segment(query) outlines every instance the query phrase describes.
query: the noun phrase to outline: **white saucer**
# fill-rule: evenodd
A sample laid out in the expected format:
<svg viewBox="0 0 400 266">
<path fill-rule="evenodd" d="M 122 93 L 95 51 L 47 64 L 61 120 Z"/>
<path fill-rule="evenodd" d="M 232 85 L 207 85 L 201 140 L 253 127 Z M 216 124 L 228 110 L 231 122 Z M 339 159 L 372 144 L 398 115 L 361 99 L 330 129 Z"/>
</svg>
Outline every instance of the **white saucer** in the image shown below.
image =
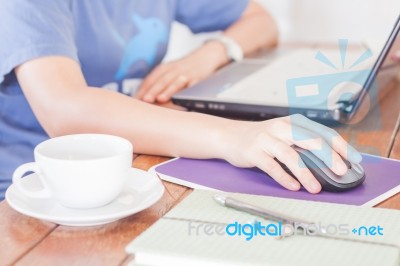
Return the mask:
<svg viewBox="0 0 400 266">
<path fill-rule="evenodd" d="M 12 208 L 21 213 L 32 217 L 48 221 L 62 225 L 75 226 L 89 226 L 105 224 L 118 220 L 136 213 L 149 207 L 159 200 L 162 196 L 164 192 L 164 187 L 159 179 L 155 176 L 147 172 L 137 169 L 132 168 L 131 176 L 129 178 L 126 186 L 120 196 L 112 202 L 102 207 L 90 209 L 75 209 L 64 207 L 56 202 L 54 199 L 34 199 L 21 194 L 15 186 L 11 185 L 6 192 L 5 196 L 8 203 Z M 23 185 L 29 189 L 36 190 L 41 186 L 38 176 L 34 173 L 22 179 Z"/>
</svg>

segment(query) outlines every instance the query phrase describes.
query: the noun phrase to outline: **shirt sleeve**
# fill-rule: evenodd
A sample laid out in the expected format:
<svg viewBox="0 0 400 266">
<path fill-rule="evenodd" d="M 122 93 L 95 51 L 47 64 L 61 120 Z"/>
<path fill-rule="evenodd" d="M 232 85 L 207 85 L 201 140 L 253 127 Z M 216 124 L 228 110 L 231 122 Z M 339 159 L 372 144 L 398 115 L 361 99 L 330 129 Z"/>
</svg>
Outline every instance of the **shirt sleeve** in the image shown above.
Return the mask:
<svg viewBox="0 0 400 266">
<path fill-rule="evenodd" d="M 38 57 L 53 55 L 59 55 L 66 56 L 78 61 L 77 51 L 74 40 L 74 29 L 73 18 L 70 7 L 70 1 L 62 0 L 0 0 L 0 16 L 1 20 L 0 27 L 0 83 L 2 83 L 6 75 L 13 71 L 15 67 L 25 62 Z"/>
<path fill-rule="evenodd" d="M 180 22 L 188 26 L 193 33 L 224 30 L 236 21 L 237 21 L 247 7 L 249 0 L 177 0 L 176 13 L 175 19 Z"/>
</svg>

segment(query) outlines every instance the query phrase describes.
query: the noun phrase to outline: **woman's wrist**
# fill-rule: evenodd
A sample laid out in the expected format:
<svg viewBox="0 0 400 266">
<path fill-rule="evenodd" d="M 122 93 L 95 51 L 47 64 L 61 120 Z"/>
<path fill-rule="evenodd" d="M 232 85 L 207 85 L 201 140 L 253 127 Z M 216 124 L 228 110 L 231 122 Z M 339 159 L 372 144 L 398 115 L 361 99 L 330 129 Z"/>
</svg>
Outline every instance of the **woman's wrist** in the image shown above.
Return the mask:
<svg viewBox="0 0 400 266">
<path fill-rule="evenodd" d="M 197 158 L 208 158 L 227 159 L 227 155 L 232 148 L 234 140 L 237 136 L 234 131 L 240 131 L 239 121 L 232 120 L 200 113 L 192 112 L 182 112 L 181 115 L 185 117 L 187 128 L 184 139 L 188 138 L 189 143 L 194 141 L 195 145 L 191 146 L 190 151 L 186 150 L 188 146 L 182 147 L 185 151 L 180 150 L 183 152 L 176 156 L 188 156 L 187 152 L 190 152 L 190 157 Z"/>
<path fill-rule="evenodd" d="M 217 40 L 206 41 L 196 52 L 196 56 L 197 55 L 204 60 L 212 67 L 214 71 L 227 64 L 231 60 L 229 60 L 225 46 L 220 42 Z"/>
<path fill-rule="evenodd" d="M 217 136 L 215 142 L 214 148 L 215 150 L 216 158 L 222 159 L 230 161 L 230 155 L 245 152 L 243 151 L 238 150 L 238 145 L 236 145 L 241 142 L 237 140 L 245 136 L 245 132 L 249 130 L 254 122 L 241 121 L 233 120 L 223 118 L 219 118 L 222 120 L 218 123 Z"/>
</svg>

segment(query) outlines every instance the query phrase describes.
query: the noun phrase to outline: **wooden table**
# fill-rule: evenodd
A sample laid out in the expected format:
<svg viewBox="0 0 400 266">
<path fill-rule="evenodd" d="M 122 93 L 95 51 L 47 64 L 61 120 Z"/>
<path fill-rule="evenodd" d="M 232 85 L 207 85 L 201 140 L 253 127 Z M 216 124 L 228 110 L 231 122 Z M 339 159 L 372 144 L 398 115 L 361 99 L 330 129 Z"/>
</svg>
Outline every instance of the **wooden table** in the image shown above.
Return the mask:
<svg viewBox="0 0 400 266">
<path fill-rule="evenodd" d="M 190 189 L 164 181 L 166 191 L 161 200 L 150 208 L 137 214 L 122 220 L 103 226 L 88 228 L 74 228 L 52 224 L 22 215 L 11 209 L 5 201 L 0 203 L 0 265 L 8 265 L 12 264 L 25 265 L 124 265 L 132 259 L 124 253 L 124 247 L 132 240 L 155 222 L 186 196 L 191 193 Z M 400 84 L 396 82 L 392 84 L 393 90 L 380 101 L 380 108 L 375 108 L 362 125 L 341 127 L 336 129 L 361 151 L 373 153 L 386 157 L 400 159 L 400 134 L 399 130 L 400 116 Z M 169 159 L 155 156 L 139 155 L 133 161 L 134 167 L 146 170 L 152 166 Z M 377 206 L 384 208 L 400 209 L 400 193 Z M 381 124 L 377 130 L 364 130 L 365 126 L 375 124 L 381 119 Z"/>
</svg>

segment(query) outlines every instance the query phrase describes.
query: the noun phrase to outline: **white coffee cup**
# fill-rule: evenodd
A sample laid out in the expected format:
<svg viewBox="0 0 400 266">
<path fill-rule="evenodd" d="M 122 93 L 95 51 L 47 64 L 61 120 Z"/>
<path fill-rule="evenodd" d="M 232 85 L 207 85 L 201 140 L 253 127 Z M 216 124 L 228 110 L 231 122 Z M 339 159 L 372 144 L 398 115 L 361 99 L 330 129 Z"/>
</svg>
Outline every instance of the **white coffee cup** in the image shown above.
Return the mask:
<svg viewBox="0 0 400 266">
<path fill-rule="evenodd" d="M 20 192 L 29 197 L 38 198 L 51 198 L 58 201 L 62 206 L 73 208 L 93 208 L 105 205 L 115 199 L 122 191 L 127 179 L 132 163 L 133 149 L 132 145 L 129 141 L 117 136 L 97 134 L 79 134 L 58 137 L 47 140 L 37 145 L 34 151 L 35 162 L 27 163 L 18 167 L 13 174 L 13 184 L 18 188 Z M 30 191 L 23 186 L 22 177 L 26 172 L 35 172 L 38 176 L 44 188 L 38 191 Z"/>
</svg>

